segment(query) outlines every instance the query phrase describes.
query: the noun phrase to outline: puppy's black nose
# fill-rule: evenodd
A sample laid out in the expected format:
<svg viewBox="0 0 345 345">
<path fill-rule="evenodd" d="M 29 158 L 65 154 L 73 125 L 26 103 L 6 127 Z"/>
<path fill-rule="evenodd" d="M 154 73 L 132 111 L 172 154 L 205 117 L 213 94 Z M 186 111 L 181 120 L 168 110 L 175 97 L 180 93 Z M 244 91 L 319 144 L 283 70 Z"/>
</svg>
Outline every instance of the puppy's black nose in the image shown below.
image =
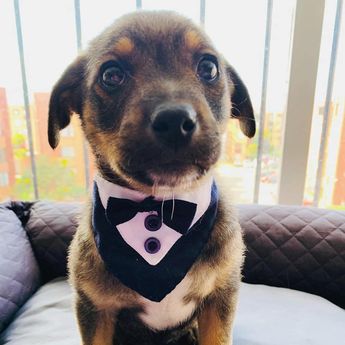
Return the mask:
<svg viewBox="0 0 345 345">
<path fill-rule="evenodd" d="M 192 136 L 196 128 L 197 124 L 197 117 L 196 113 L 194 109 L 191 105 L 168 105 L 164 106 L 160 106 L 153 115 L 152 128 L 154 132 L 158 139 L 168 143 L 182 144 L 187 142 Z"/>
</svg>

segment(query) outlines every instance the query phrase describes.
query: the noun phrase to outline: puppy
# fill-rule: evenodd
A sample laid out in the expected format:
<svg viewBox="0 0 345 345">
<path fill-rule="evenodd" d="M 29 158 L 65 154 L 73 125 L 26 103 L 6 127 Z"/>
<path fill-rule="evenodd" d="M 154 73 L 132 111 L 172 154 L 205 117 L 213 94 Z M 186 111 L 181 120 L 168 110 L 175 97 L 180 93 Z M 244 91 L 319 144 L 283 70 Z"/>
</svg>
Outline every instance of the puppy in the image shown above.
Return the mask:
<svg viewBox="0 0 345 345">
<path fill-rule="evenodd" d="M 67 126 L 73 113 L 79 114 L 83 130 L 93 152 L 98 169 L 91 198 L 70 248 L 69 259 L 70 281 L 76 292 L 75 307 L 83 345 L 182 344 L 219 345 L 232 344 L 232 329 L 241 277 L 244 247 L 240 227 L 232 209 L 228 205 L 214 179 L 214 168 L 221 154 L 222 143 L 228 119 L 237 118 L 244 134 L 251 138 L 255 132 L 255 122 L 251 102 L 246 88 L 236 72 L 215 49 L 203 31 L 185 18 L 171 12 L 139 12 L 122 17 L 91 42 L 90 46 L 69 66 L 53 89 L 50 102 L 48 133 L 50 145 L 55 148 L 59 141 L 59 131 Z"/>
</svg>

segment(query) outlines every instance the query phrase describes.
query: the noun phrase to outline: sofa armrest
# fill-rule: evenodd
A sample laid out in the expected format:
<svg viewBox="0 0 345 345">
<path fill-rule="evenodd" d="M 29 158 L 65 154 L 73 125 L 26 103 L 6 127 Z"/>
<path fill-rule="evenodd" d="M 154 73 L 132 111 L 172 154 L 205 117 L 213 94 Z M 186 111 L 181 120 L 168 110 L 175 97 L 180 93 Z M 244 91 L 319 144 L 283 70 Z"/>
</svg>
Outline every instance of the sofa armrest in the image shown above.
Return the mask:
<svg viewBox="0 0 345 345">
<path fill-rule="evenodd" d="M 45 282 L 60 276 L 65 276 L 67 272 L 67 250 L 78 225 L 78 219 L 82 209 L 82 203 L 68 203 L 58 202 L 38 201 L 33 204 L 30 211 L 30 217 L 26 224 L 25 228 L 30 240 L 41 271 L 42 281 Z"/>
<path fill-rule="evenodd" d="M 0 301 L 0 332 L 4 329 L 16 312 L 32 294 L 36 290 L 40 283 L 40 274 L 38 266 L 28 239 L 21 222 L 11 207 L 15 204 L 9 203 L 4 203 L 0 205 Z"/>
<path fill-rule="evenodd" d="M 247 252 L 244 270 L 244 281 L 251 283 L 262 284 L 291 288 L 319 295 L 326 298 L 340 306 L 345 307 L 345 212 L 320 209 L 310 207 L 239 205 L 240 221 L 242 226 L 247 247 Z"/>
</svg>

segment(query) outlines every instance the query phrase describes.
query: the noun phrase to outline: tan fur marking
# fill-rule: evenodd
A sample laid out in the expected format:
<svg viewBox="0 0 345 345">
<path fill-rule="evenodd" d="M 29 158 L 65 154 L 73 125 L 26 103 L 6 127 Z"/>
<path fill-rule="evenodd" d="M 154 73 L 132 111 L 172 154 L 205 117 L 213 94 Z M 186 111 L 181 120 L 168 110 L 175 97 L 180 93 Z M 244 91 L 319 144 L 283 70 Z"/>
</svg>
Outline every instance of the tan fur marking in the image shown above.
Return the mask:
<svg viewBox="0 0 345 345">
<path fill-rule="evenodd" d="M 191 31 L 186 32 L 185 37 L 185 41 L 188 48 L 192 50 L 196 49 L 202 42 L 202 41 L 199 34 L 194 30 L 189 30 Z"/>
<path fill-rule="evenodd" d="M 127 37 L 124 37 L 120 39 L 117 41 L 114 48 L 116 53 L 120 55 L 128 55 L 133 51 L 134 47 L 134 45 L 132 41 Z"/>
<path fill-rule="evenodd" d="M 225 339 L 226 341 L 226 334 L 224 334 L 224 328 L 223 324 L 217 314 L 215 308 L 211 306 L 207 306 L 202 312 L 198 319 L 199 335 L 199 345 L 221 345 L 226 344 Z"/>
<path fill-rule="evenodd" d="M 92 345 L 112 345 L 113 343 L 114 329 L 114 320 L 111 316 L 104 313 L 103 317 L 100 319 L 97 326 L 95 335 L 92 341 Z"/>
</svg>

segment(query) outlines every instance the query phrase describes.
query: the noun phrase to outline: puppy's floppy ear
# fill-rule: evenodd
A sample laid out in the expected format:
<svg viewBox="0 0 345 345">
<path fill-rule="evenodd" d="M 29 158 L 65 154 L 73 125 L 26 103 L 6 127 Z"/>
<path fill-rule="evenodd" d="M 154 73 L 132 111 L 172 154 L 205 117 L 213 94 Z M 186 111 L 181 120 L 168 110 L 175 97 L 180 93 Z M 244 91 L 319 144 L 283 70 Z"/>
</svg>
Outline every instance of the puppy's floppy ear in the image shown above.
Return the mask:
<svg viewBox="0 0 345 345">
<path fill-rule="evenodd" d="M 228 78 L 229 80 L 230 88 L 232 91 L 231 97 L 232 107 L 232 111 L 231 116 L 239 119 L 240 123 L 240 127 L 242 131 L 247 137 L 251 138 L 255 135 L 256 127 L 253 109 L 249 94 L 246 87 L 237 73 L 231 65 L 227 65 L 226 69 Z"/>
<path fill-rule="evenodd" d="M 50 146 L 54 149 L 56 148 L 59 142 L 59 131 L 66 127 L 70 122 L 70 118 L 73 112 L 82 115 L 82 101 L 83 84 L 86 64 L 86 60 L 84 57 L 80 56 L 66 69 L 62 76 L 55 85 L 51 94 L 49 106 L 48 129 L 48 139 Z"/>
</svg>

